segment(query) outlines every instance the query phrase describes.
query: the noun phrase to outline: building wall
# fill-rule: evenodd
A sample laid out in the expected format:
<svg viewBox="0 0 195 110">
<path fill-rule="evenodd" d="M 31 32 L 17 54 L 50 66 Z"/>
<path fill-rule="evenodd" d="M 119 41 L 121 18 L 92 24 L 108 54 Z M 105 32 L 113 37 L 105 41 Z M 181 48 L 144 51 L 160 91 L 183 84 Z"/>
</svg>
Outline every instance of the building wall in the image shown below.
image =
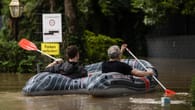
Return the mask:
<svg viewBox="0 0 195 110">
<path fill-rule="evenodd" d="M 148 57 L 160 57 L 177 58 L 195 58 L 195 35 L 193 36 L 194 35 L 190 36 L 184 35 L 182 36 L 171 36 L 161 37 L 149 38 L 145 41 L 147 41 L 147 47 Z"/>
<path fill-rule="evenodd" d="M 175 15 L 170 15 L 172 16 L 168 16 L 168 21 L 165 23 L 155 27 L 150 31 L 146 38 L 147 44 L 147 52 L 149 57 L 166 57 L 173 58 L 171 57 L 178 58 L 195 58 L 195 17 L 191 16 Z"/>
</svg>

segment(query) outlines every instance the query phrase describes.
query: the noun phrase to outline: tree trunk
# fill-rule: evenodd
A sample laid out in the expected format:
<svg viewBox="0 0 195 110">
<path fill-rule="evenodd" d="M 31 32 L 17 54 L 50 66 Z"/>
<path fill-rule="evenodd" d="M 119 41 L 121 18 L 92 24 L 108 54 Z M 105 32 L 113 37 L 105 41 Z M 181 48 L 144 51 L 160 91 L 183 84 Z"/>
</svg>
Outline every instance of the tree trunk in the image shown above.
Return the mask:
<svg viewBox="0 0 195 110">
<path fill-rule="evenodd" d="M 68 34 L 76 34 L 77 32 L 77 24 L 76 13 L 75 8 L 73 4 L 73 0 L 64 0 L 65 14 L 66 19 L 67 27 Z"/>
<path fill-rule="evenodd" d="M 54 12 L 54 8 L 55 4 L 54 0 L 50 0 L 50 12 L 53 13 Z"/>
</svg>

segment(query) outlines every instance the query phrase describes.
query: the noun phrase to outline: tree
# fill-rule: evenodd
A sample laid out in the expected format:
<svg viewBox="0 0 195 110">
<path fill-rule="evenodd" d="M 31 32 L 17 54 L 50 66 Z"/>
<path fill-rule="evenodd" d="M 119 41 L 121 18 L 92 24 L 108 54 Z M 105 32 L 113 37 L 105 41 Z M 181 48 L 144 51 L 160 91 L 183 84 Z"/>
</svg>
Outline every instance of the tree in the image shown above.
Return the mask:
<svg viewBox="0 0 195 110">
<path fill-rule="evenodd" d="M 195 1 L 193 0 L 159 0 L 158 1 L 154 0 L 131 0 L 132 2 L 132 7 L 133 5 L 132 12 L 139 13 L 137 12 L 141 12 L 140 11 L 144 13 L 144 23 L 147 25 L 153 25 L 157 24 L 166 20 L 166 16 L 169 14 L 176 14 L 189 15 L 194 16 L 195 14 L 195 9 L 194 4 L 195 6 Z"/>
<path fill-rule="evenodd" d="M 75 7 L 73 3 L 74 0 L 64 0 L 64 4 L 65 14 L 67 25 L 67 30 L 69 34 L 72 34 L 77 33 L 77 22 L 76 11 Z"/>
</svg>

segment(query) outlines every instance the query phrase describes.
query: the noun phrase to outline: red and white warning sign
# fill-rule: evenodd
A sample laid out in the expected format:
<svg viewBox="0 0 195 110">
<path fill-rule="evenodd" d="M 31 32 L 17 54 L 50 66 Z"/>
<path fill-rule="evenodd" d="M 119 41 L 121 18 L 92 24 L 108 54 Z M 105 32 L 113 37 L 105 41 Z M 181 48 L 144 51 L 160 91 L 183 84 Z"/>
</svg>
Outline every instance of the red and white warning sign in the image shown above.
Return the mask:
<svg viewBox="0 0 195 110">
<path fill-rule="evenodd" d="M 42 18 L 43 24 L 42 22 L 43 32 L 43 42 L 62 42 L 62 29 L 61 14 L 55 13 L 57 14 L 44 14 L 43 13 Z"/>
</svg>

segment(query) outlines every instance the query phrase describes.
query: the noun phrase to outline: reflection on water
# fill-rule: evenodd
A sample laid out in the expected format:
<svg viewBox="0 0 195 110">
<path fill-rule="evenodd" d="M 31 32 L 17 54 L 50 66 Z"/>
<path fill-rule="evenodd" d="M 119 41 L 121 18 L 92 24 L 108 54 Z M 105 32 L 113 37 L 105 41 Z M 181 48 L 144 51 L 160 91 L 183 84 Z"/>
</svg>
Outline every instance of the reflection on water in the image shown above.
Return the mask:
<svg viewBox="0 0 195 110">
<path fill-rule="evenodd" d="M 16 91 L 21 91 L 21 89 L 29 78 L 34 74 L 6 74 L 8 73 L 4 74 L 1 73 L 0 76 L 0 91 L 6 91 L 10 92 L 11 90 L 11 92 Z"/>
<path fill-rule="evenodd" d="M 187 98 L 182 95 L 176 96 L 170 99 L 173 101 L 173 105 L 172 103 L 169 108 L 163 107 L 161 107 L 160 101 L 161 93 L 155 92 L 156 93 L 151 93 L 135 95 L 121 97 L 105 98 L 97 98 L 86 95 L 73 95 L 53 96 L 45 96 L 27 97 L 23 96 L 18 92 L 8 93 L 10 92 L 1 92 L 0 99 L 0 110 L 161 110 L 188 110 L 190 109 L 190 105 L 186 100 Z"/>
<path fill-rule="evenodd" d="M 195 64 L 195 60 L 185 60 L 163 59 L 147 59 L 155 66 L 159 73 L 159 79 L 167 88 L 175 90 L 177 93 L 174 97 L 171 97 L 171 105 L 168 107 L 162 107 L 160 101 L 163 96 L 164 91 L 159 86 L 156 91 L 151 93 L 141 94 L 136 94 L 127 96 L 107 98 L 100 98 L 94 97 L 87 95 L 74 95 L 52 96 L 46 96 L 26 97 L 21 95 L 21 90 L 25 83 L 32 75 L 26 74 L 0 74 L 0 110 L 191 110 L 190 101 L 189 89 L 191 78 L 195 72 L 194 66 Z M 179 93 L 178 91 L 183 91 Z"/>
</svg>

